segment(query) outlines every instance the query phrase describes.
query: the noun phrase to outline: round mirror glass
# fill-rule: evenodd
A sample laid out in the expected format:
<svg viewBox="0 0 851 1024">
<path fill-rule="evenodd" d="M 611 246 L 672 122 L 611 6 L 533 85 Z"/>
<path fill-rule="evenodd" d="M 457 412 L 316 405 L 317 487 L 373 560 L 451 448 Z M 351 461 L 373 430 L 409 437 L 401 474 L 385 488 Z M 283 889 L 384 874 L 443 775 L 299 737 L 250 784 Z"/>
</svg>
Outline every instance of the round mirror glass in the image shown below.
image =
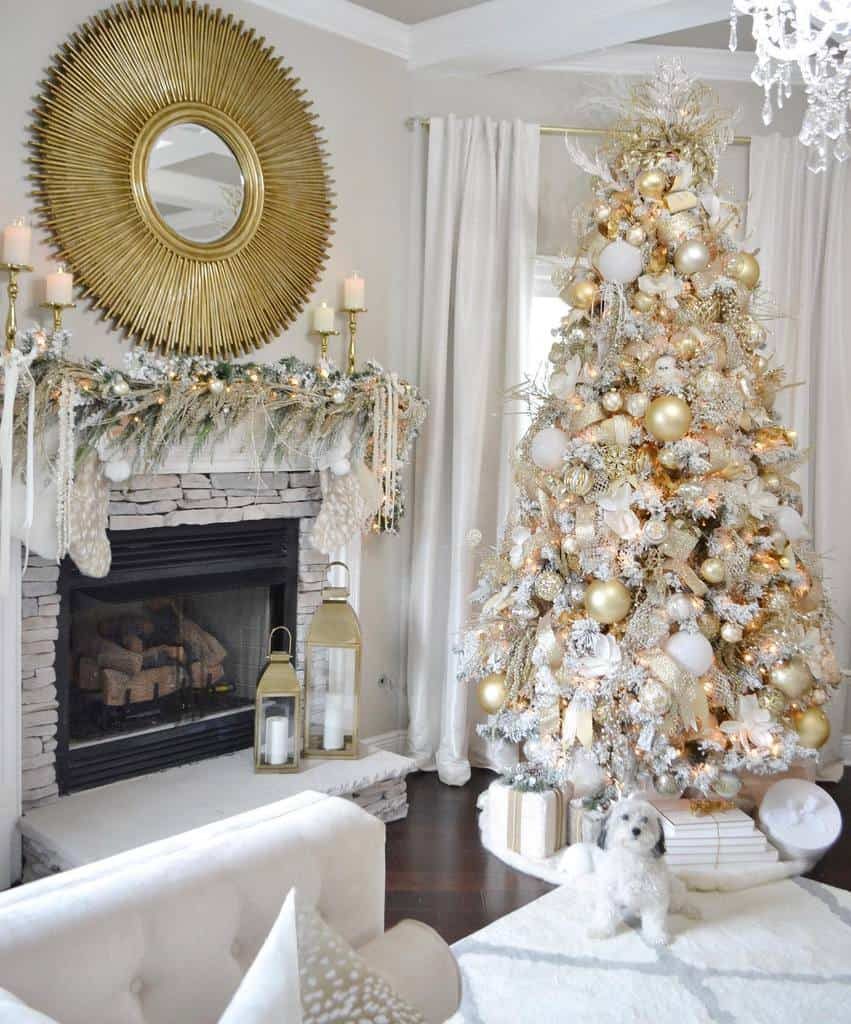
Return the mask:
<svg viewBox="0 0 851 1024">
<path fill-rule="evenodd" d="M 215 242 L 225 237 L 238 221 L 243 206 L 244 184 L 240 166 L 233 152 L 221 137 L 206 127 L 193 123 L 179 123 L 164 130 L 155 141 L 148 160 L 147 186 L 151 201 L 162 219 L 176 234 L 189 241 L 203 244 Z"/>
</svg>

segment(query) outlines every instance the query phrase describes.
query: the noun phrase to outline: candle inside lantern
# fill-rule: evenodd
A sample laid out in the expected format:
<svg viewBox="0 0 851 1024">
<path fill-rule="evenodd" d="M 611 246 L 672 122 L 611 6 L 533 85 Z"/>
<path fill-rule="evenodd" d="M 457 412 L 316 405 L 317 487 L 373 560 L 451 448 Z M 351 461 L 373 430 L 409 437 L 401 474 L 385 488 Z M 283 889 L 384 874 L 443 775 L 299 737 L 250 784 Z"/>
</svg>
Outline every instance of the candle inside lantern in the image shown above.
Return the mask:
<svg viewBox="0 0 851 1024">
<path fill-rule="evenodd" d="M 313 330 L 316 332 L 334 332 L 334 324 L 335 310 L 323 301 L 319 306 L 314 309 L 313 324 Z"/>
<path fill-rule="evenodd" d="M 348 310 L 354 309 L 359 310 L 365 308 L 365 284 L 364 279 L 354 272 L 348 277 L 344 279 L 344 307 Z"/>
<path fill-rule="evenodd" d="M 343 694 L 329 692 L 326 696 L 326 701 L 324 714 L 323 747 L 327 750 L 335 750 L 342 749 L 344 745 L 344 733 L 345 699 Z"/>
<path fill-rule="evenodd" d="M 46 303 L 69 305 L 73 303 L 73 276 L 70 272 L 66 272 L 64 266 L 60 264 L 54 272 L 47 275 L 46 280 Z"/>
<path fill-rule="evenodd" d="M 2 261 L 9 264 L 18 265 L 28 265 L 30 256 L 32 232 L 31 228 L 27 226 L 23 218 L 18 218 L 3 229 Z"/>
<path fill-rule="evenodd" d="M 266 763 L 273 765 L 280 765 L 285 764 L 288 758 L 289 732 L 289 725 L 286 717 L 280 715 L 267 718 L 266 729 Z"/>
</svg>

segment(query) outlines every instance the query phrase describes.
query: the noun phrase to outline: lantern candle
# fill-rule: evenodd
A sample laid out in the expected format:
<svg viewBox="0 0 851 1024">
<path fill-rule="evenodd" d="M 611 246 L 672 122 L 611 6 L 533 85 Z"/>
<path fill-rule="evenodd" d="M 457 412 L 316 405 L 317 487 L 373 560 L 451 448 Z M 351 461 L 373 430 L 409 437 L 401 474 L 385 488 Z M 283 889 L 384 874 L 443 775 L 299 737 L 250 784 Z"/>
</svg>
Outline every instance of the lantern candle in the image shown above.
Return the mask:
<svg viewBox="0 0 851 1024">
<path fill-rule="evenodd" d="M 354 272 L 344 280 L 344 308 L 348 310 L 361 310 L 365 309 L 365 284 L 364 279 Z"/>
<path fill-rule="evenodd" d="M 335 330 L 334 326 L 335 310 L 324 302 L 314 309 L 313 326 L 313 330 L 317 333 L 331 333 Z"/>
<path fill-rule="evenodd" d="M 327 750 L 338 750 L 344 747 L 344 734 L 345 698 L 343 694 L 327 693 L 324 716 L 323 747 Z"/>
<path fill-rule="evenodd" d="M 46 300 L 48 304 L 71 305 L 73 301 L 73 275 L 65 270 L 64 266 L 60 264 L 55 272 L 47 275 L 46 280 Z"/>
<path fill-rule="evenodd" d="M 288 757 L 289 735 L 289 727 L 287 718 L 282 715 L 268 717 L 266 725 L 266 763 L 273 765 L 281 765 L 287 762 Z"/>
<path fill-rule="evenodd" d="M 18 218 L 3 229 L 2 261 L 8 264 L 22 266 L 28 266 L 30 255 L 32 231 L 30 227 L 26 225 L 23 218 Z"/>
</svg>

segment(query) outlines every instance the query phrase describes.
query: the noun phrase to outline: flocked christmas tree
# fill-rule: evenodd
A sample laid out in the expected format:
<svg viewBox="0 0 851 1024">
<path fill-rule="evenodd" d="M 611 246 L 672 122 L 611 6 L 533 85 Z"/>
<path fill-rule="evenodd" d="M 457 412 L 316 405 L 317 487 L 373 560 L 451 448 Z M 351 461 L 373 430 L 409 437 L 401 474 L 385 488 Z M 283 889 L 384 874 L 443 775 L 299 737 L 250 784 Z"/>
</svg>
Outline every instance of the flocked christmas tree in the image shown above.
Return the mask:
<svg viewBox="0 0 851 1024">
<path fill-rule="evenodd" d="M 829 614 L 791 471 L 801 462 L 793 431 L 779 423 L 772 406 L 784 376 L 766 355 L 757 258 L 736 243 L 742 210 L 718 190 L 718 155 L 732 139 L 730 121 L 707 90 L 690 80 L 679 65 L 668 65 L 633 90 L 606 148 L 591 159 L 574 148 L 573 155 L 592 176 L 590 201 L 579 211 L 580 253 L 557 281 L 571 309 L 555 334 L 546 389 L 527 384 L 535 415 L 515 457 L 516 499 L 496 552 L 485 560 L 474 599 L 482 608 L 465 636 L 462 677 L 478 689 L 481 705 L 493 715 L 484 733 L 522 744 L 523 757 L 510 776 L 521 787 L 542 786 L 596 773 L 610 794 L 651 783 L 661 794 L 680 794 L 686 787 L 728 798 L 738 790 L 737 771 L 776 772 L 825 743 L 830 729 L 823 707 L 838 676 L 831 645 Z"/>
</svg>

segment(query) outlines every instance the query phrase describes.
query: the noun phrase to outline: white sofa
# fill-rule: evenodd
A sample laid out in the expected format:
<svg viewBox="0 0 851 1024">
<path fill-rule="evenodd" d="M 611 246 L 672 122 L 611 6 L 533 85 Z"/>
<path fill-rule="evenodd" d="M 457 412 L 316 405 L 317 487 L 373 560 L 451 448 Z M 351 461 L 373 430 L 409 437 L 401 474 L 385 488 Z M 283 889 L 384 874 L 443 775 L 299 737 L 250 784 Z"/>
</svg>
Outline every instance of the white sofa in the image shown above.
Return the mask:
<svg viewBox="0 0 851 1024">
<path fill-rule="evenodd" d="M 394 959 L 400 994 L 416 999 L 426 993 L 430 1005 L 422 1008 L 430 1021 L 444 1019 L 454 1013 L 460 994 L 457 970 L 448 948 L 430 928 L 402 923 L 393 941 L 383 939 L 385 884 L 385 825 L 346 800 L 308 792 L 283 801 L 0 894 L 0 986 L 63 1024 L 215 1024 L 264 940 L 291 886 L 368 959 Z"/>
</svg>

